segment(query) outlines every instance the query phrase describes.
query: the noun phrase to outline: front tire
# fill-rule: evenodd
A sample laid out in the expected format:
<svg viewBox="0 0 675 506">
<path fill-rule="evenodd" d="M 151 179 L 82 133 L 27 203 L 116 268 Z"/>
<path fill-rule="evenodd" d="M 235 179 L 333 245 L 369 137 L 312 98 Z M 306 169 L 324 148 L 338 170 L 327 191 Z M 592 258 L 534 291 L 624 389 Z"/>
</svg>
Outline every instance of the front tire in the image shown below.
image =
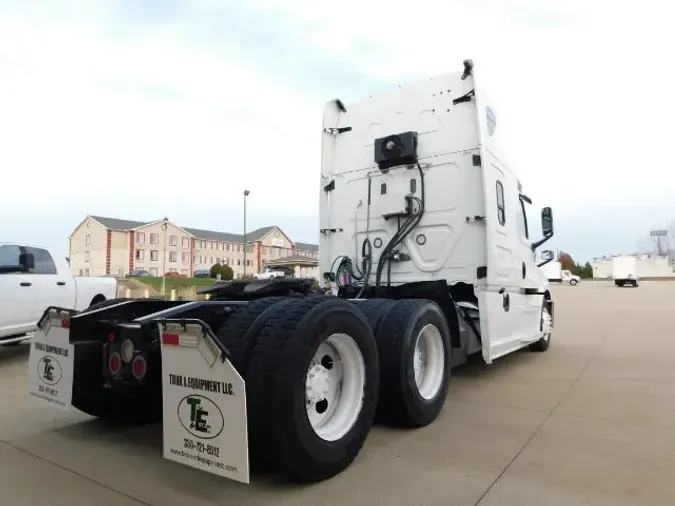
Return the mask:
<svg viewBox="0 0 675 506">
<path fill-rule="evenodd" d="M 579 283 L 575 280 L 570 280 L 569 284 L 573 286 L 577 285 Z"/>
<path fill-rule="evenodd" d="M 552 335 L 552 318 L 547 306 L 546 301 L 543 302 L 541 314 L 541 330 L 545 333 L 540 339 L 529 346 L 529 350 L 537 352 L 542 352 L 547 351 L 550 346 Z"/>
<path fill-rule="evenodd" d="M 250 442 L 253 451 L 292 481 L 315 482 L 331 478 L 348 467 L 358 454 L 370 430 L 376 409 L 379 387 L 379 366 L 377 348 L 372 331 L 365 317 L 349 302 L 333 298 L 311 297 L 280 302 L 274 314 L 269 316 L 263 326 L 252 352 L 247 372 L 247 404 Z"/>
</svg>

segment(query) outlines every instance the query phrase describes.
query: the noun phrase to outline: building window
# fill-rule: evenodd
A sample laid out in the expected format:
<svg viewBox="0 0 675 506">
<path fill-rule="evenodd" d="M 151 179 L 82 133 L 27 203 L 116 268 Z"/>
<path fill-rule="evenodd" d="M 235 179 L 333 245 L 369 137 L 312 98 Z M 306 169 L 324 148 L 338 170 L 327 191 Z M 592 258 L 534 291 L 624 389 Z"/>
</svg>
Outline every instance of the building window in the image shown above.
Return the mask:
<svg viewBox="0 0 675 506">
<path fill-rule="evenodd" d="M 137 249 L 136 252 L 135 256 L 136 260 L 144 260 L 144 250 L 141 250 Z"/>
<path fill-rule="evenodd" d="M 88 252 L 85 252 L 85 262 L 89 262 L 90 260 L 90 252 L 86 251 Z"/>
<path fill-rule="evenodd" d="M 85 276 L 89 276 L 90 272 L 88 268 L 86 268 L 84 274 Z"/>
<path fill-rule="evenodd" d="M 169 273 L 176 273 L 177 271 L 177 269 L 175 268 L 169 268 Z"/>
<path fill-rule="evenodd" d="M 182 258 L 182 263 L 188 263 L 189 261 L 189 253 L 185 252 L 183 252 L 182 255 L 181 260 Z"/>
<path fill-rule="evenodd" d="M 242 245 L 240 244 L 241 245 L 237 245 L 237 252 L 242 252 Z"/>
<path fill-rule="evenodd" d="M 249 267 L 252 265 L 252 261 L 247 259 L 246 262 L 246 266 Z"/>
<path fill-rule="evenodd" d="M 500 225 L 505 225 L 505 213 L 504 194 L 504 190 L 501 181 L 497 181 L 496 184 L 497 209 L 497 215 Z"/>
<path fill-rule="evenodd" d="M 139 244 L 144 244 L 145 242 L 145 233 L 137 233 L 136 236 L 136 243 Z"/>
<path fill-rule="evenodd" d="M 241 266 L 241 259 L 238 258 L 237 261 L 237 265 L 240 266 Z"/>
<path fill-rule="evenodd" d="M 157 250 L 151 250 L 150 253 L 150 260 L 153 261 L 158 261 L 159 257 L 159 251 Z"/>
<path fill-rule="evenodd" d="M 149 270 L 150 275 L 156 277 L 158 276 L 158 268 L 156 267 L 151 267 Z"/>
<path fill-rule="evenodd" d="M 230 249 L 230 245 L 228 242 L 226 245 L 226 251 L 228 251 L 229 253 Z"/>
<path fill-rule="evenodd" d="M 172 262 L 177 262 L 177 252 L 173 251 L 172 251 L 170 252 L 169 253 L 169 261 Z"/>
<path fill-rule="evenodd" d="M 124 276 L 125 272 L 125 269 L 123 268 L 118 268 L 118 275 L 120 276 Z"/>
<path fill-rule="evenodd" d="M 150 236 L 150 244 L 159 244 L 159 235 L 155 233 L 151 233 Z"/>
<path fill-rule="evenodd" d="M 211 249 L 217 249 L 217 242 L 213 241 L 211 243 Z"/>
<path fill-rule="evenodd" d="M 91 243 L 91 235 L 89 234 L 87 234 L 85 239 L 85 243 L 86 245 L 90 245 Z"/>
<path fill-rule="evenodd" d="M 201 249 L 206 249 L 207 247 L 207 241 L 201 241 Z"/>
<path fill-rule="evenodd" d="M 177 246 L 178 244 L 178 240 L 177 236 L 173 235 L 171 235 L 169 239 L 169 245 L 172 246 Z"/>
<path fill-rule="evenodd" d="M 83 269 L 79 269 L 79 276 L 83 276 L 83 271 L 84 273 Z"/>
<path fill-rule="evenodd" d="M 220 264 L 220 259 L 221 261 L 220 257 L 216 257 L 216 263 Z"/>
<path fill-rule="evenodd" d="M 182 240 L 182 246 L 184 249 L 188 249 L 190 246 L 190 239 L 187 237 L 183 237 Z"/>
<path fill-rule="evenodd" d="M 181 274 L 188 276 L 187 275 L 189 274 L 189 270 L 187 269 L 181 269 Z"/>
</svg>

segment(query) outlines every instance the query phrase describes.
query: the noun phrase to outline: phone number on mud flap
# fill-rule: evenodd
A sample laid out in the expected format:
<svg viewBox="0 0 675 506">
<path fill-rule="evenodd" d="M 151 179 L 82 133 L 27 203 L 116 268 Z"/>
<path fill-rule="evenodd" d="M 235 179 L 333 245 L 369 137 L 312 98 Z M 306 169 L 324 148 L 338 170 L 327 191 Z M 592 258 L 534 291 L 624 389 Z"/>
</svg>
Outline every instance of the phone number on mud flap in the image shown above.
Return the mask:
<svg viewBox="0 0 675 506">
<path fill-rule="evenodd" d="M 219 447 L 197 441 L 185 437 L 184 442 L 184 448 L 206 454 L 210 456 L 219 457 L 220 449 Z"/>
<path fill-rule="evenodd" d="M 52 396 L 57 396 L 58 394 L 58 390 L 40 385 L 38 385 L 38 391 L 41 393 L 45 393 Z"/>
</svg>

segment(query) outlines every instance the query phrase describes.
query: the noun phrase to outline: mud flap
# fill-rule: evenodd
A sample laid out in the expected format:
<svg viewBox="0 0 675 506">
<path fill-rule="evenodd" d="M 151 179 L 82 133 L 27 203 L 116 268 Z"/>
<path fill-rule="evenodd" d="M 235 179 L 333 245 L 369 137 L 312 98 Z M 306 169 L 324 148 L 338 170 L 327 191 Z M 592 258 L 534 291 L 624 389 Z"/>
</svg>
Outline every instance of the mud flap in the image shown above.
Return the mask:
<svg viewBox="0 0 675 506">
<path fill-rule="evenodd" d="M 245 382 L 225 355 L 225 351 L 207 326 L 202 323 L 172 323 L 168 321 L 158 324 L 161 338 L 163 407 L 163 454 L 164 458 L 240 482 L 249 483 L 249 464 Z"/>
<path fill-rule="evenodd" d="M 31 396 L 66 410 L 70 410 L 73 387 L 74 351 L 72 345 L 69 341 L 70 327 L 70 319 L 75 311 L 60 308 L 50 307 L 45 312 L 38 323 L 38 327 L 31 341 L 28 369 L 29 383 L 29 392 Z"/>
</svg>

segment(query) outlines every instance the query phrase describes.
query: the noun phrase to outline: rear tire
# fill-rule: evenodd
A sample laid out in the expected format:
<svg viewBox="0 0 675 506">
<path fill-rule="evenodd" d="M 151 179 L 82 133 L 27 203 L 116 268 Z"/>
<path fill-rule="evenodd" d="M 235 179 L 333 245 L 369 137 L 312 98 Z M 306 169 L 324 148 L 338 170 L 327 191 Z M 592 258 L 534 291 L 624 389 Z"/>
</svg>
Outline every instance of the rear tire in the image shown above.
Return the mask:
<svg viewBox="0 0 675 506">
<path fill-rule="evenodd" d="M 333 477 L 348 467 L 358 454 L 370 430 L 376 408 L 379 386 L 379 366 L 376 342 L 366 319 L 350 302 L 333 298 L 311 297 L 280 302 L 264 324 L 252 352 L 247 374 L 249 439 L 254 454 L 261 456 L 287 478 L 294 481 L 315 482 Z"/>
<path fill-rule="evenodd" d="M 230 352 L 231 356 L 230 360 L 242 377 L 246 380 L 246 372 L 251 352 L 257 340 L 259 333 L 268 317 L 276 311 L 278 303 L 288 299 L 288 297 L 270 297 L 252 301 L 249 305 L 238 310 L 228 318 L 216 335 Z"/>
<path fill-rule="evenodd" d="M 427 300 L 408 299 L 396 301 L 382 321 L 376 336 L 380 358 L 380 396 L 377 412 L 377 420 L 407 427 L 424 427 L 436 419 L 444 405 L 449 386 L 451 367 L 451 341 L 448 323 L 440 307 L 434 302 Z M 426 368 L 422 369 L 419 361 L 419 357 L 426 357 Z"/>
</svg>

